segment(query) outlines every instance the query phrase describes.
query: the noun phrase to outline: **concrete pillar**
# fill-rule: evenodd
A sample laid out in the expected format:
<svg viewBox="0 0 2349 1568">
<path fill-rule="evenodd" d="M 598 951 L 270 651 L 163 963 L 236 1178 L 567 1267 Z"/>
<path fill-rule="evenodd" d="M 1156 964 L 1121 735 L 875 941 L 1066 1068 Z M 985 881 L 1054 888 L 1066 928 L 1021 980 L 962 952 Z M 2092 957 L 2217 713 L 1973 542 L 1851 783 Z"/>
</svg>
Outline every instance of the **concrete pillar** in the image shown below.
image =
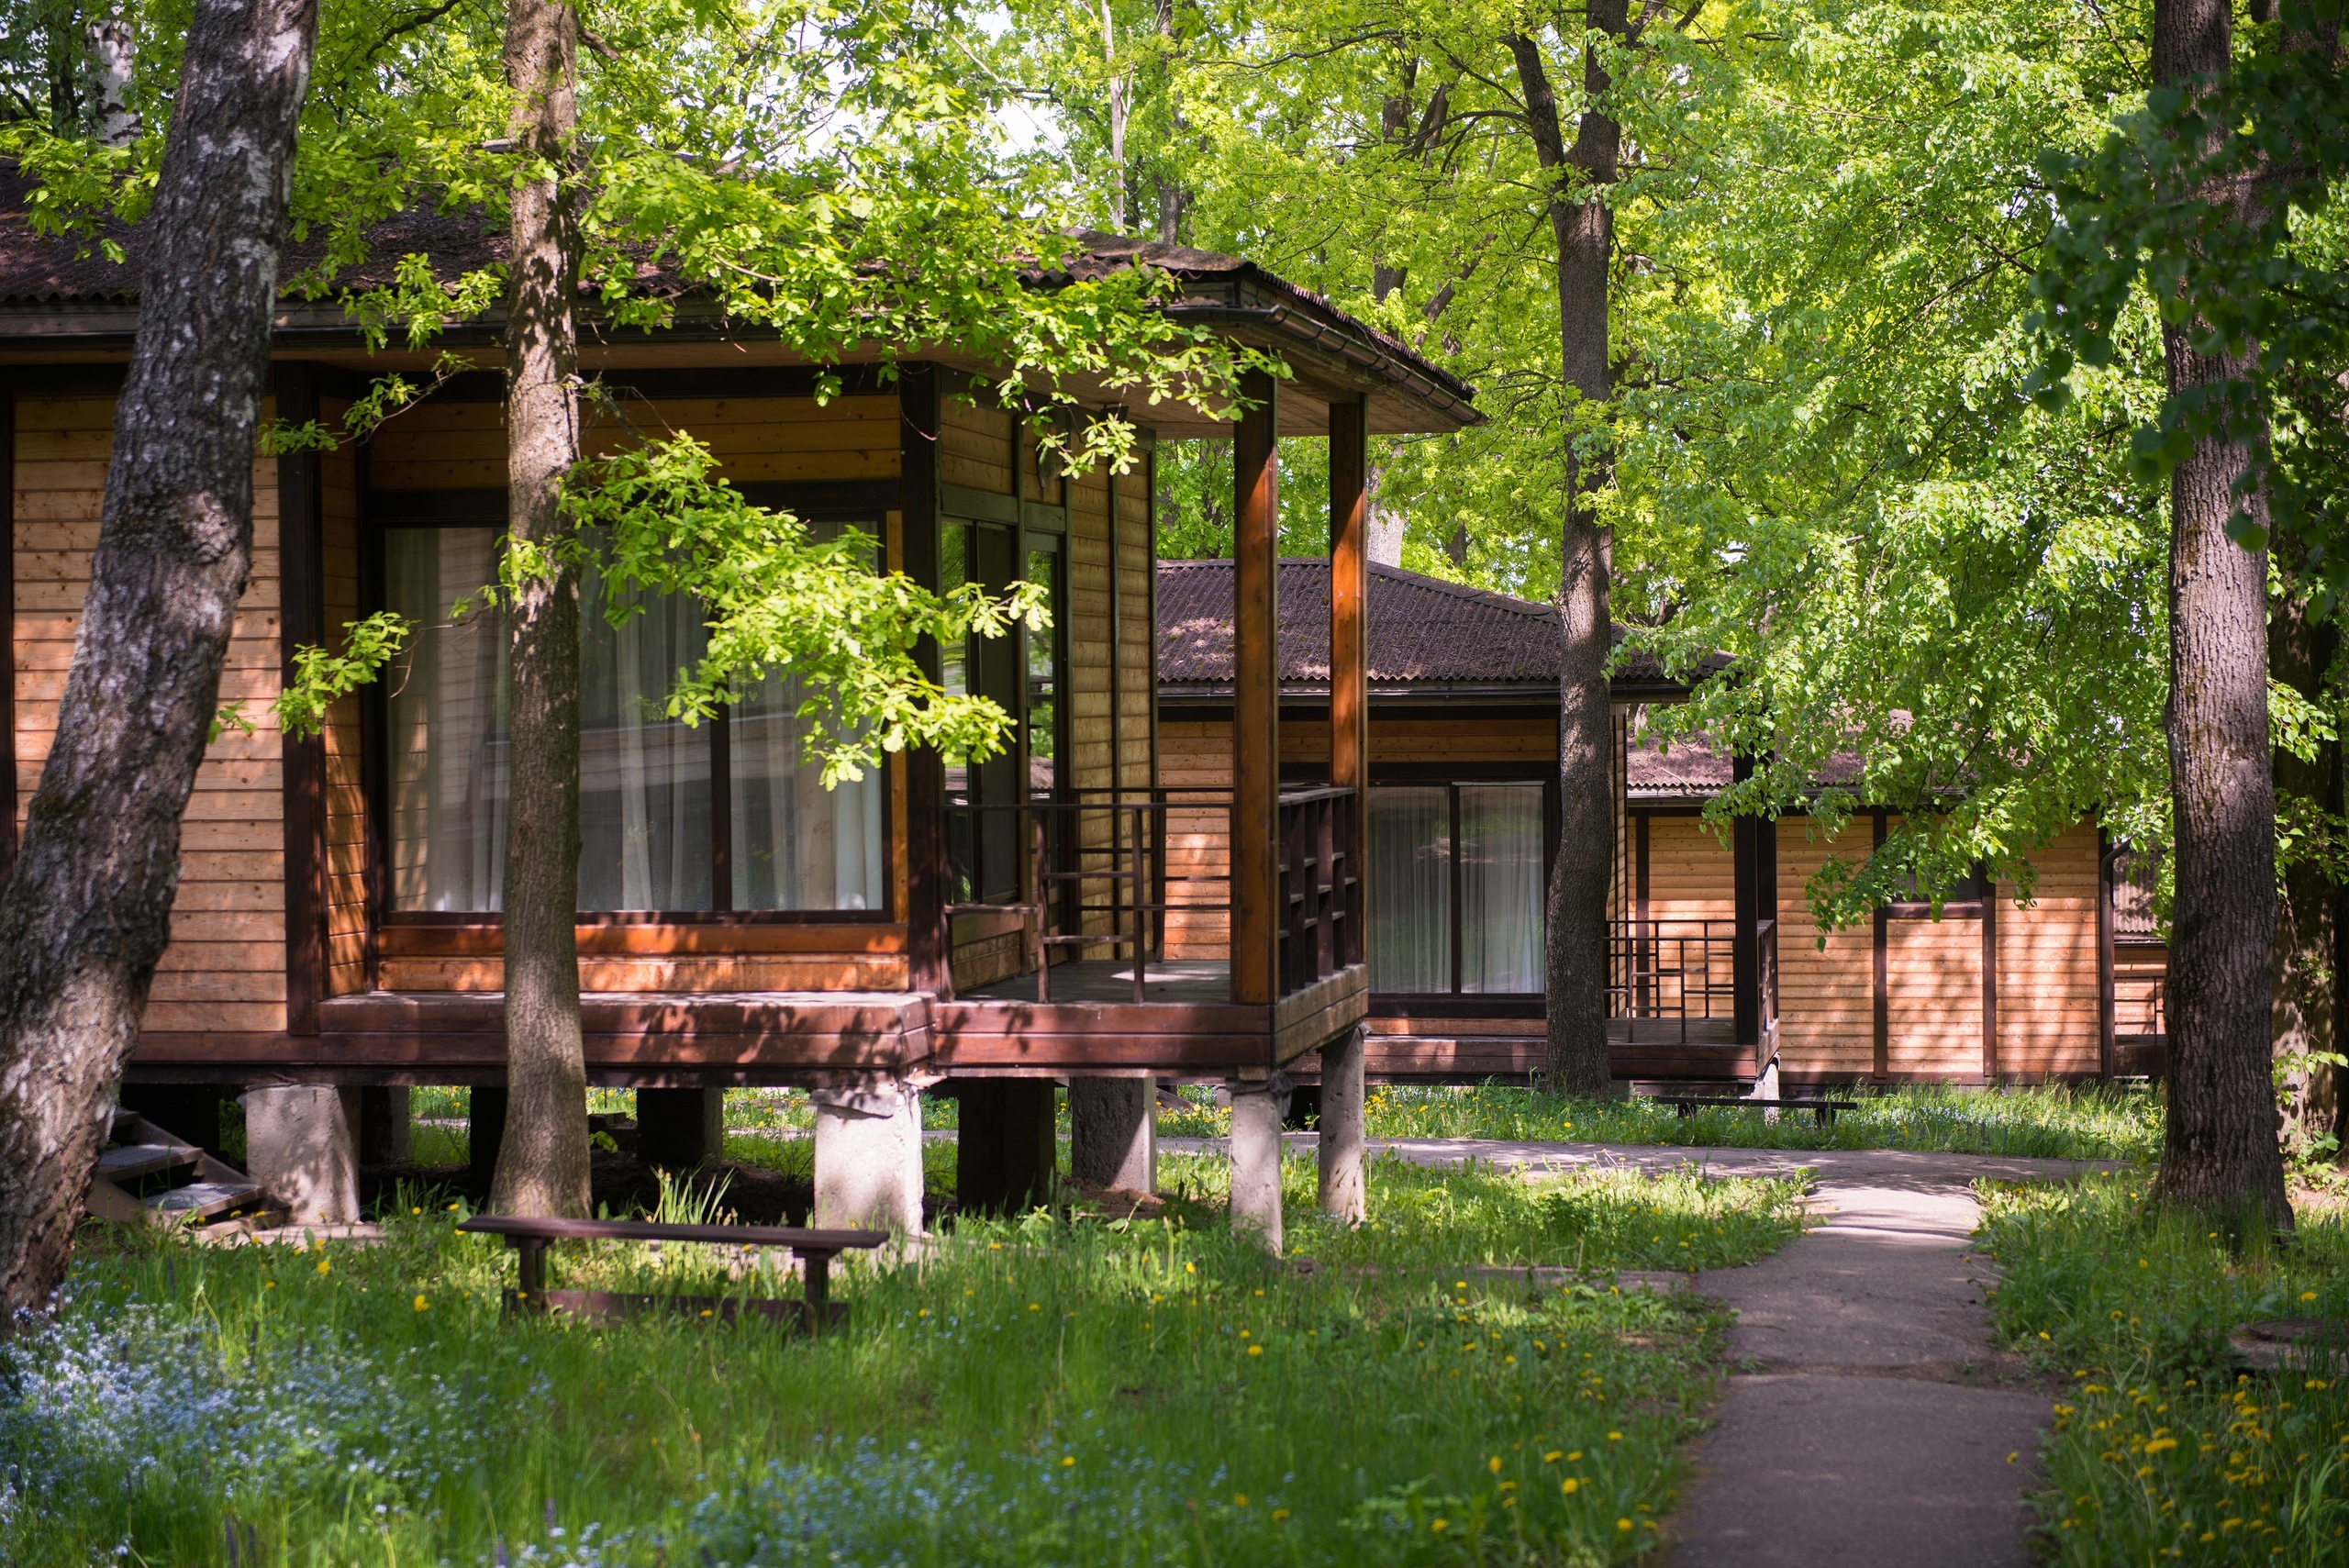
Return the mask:
<svg viewBox="0 0 2349 1568">
<path fill-rule="evenodd" d="M 468 1130 L 469 1155 L 468 1185 L 484 1195 L 491 1185 L 502 1141 L 509 1091 L 504 1086 L 473 1086 L 469 1095 Z"/>
<path fill-rule="evenodd" d="M 811 1224 L 817 1229 L 866 1228 L 919 1234 L 923 1229 L 923 1172 L 918 1095 L 902 1084 L 884 1083 L 861 1089 L 816 1090 L 810 1095 L 815 1110 L 815 1204 Z"/>
<path fill-rule="evenodd" d="M 1231 1086 L 1231 1134 L 1230 1223 L 1235 1233 L 1255 1234 L 1275 1256 L 1283 1250 L 1283 1227 L 1280 1179 L 1283 1113 L 1287 1092 L 1285 1079 L 1269 1082 L 1234 1082 Z"/>
<path fill-rule="evenodd" d="M 330 1086 L 290 1085 L 250 1089 L 244 1096 L 249 1173 L 265 1187 L 273 1202 L 286 1207 L 295 1224 L 346 1224 L 360 1219 L 356 1138 L 340 1092 Z"/>
<path fill-rule="evenodd" d="M 1322 1213 L 1349 1224 L 1360 1224 L 1366 1217 L 1364 1093 L 1364 1029 L 1360 1025 L 1341 1039 L 1324 1045 L 1320 1052 L 1322 1072 L 1319 1129 L 1319 1201 Z"/>
<path fill-rule="evenodd" d="M 1747 1097 L 1754 1099 L 1776 1099 L 1781 1097 L 1779 1066 L 1777 1057 L 1772 1053 L 1766 1065 L 1756 1080 L 1753 1087 Z M 1775 1108 L 1765 1108 L 1764 1113 L 1765 1124 L 1776 1124 L 1779 1119 L 1779 1112 Z"/>
<path fill-rule="evenodd" d="M 718 1162 L 723 1159 L 723 1089 L 639 1089 L 637 1090 L 637 1156 L 645 1164 L 691 1168 Z"/>
<path fill-rule="evenodd" d="M 1052 1201 L 1058 1161 L 1054 1118 L 1056 1084 L 1050 1079 L 963 1079 L 955 1084 L 959 1112 L 957 1171 L 958 1206 L 963 1212 L 1015 1213 Z"/>
<path fill-rule="evenodd" d="M 411 1114 L 408 1086 L 367 1086 L 357 1090 L 359 1156 L 362 1166 L 404 1164 L 411 1158 Z"/>
<path fill-rule="evenodd" d="M 1098 1187 L 1155 1194 L 1155 1096 L 1152 1082 L 1143 1078 L 1073 1078 L 1069 1087 L 1072 1147 L 1071 1174 L 1076 1181 Z"/>
</svg>

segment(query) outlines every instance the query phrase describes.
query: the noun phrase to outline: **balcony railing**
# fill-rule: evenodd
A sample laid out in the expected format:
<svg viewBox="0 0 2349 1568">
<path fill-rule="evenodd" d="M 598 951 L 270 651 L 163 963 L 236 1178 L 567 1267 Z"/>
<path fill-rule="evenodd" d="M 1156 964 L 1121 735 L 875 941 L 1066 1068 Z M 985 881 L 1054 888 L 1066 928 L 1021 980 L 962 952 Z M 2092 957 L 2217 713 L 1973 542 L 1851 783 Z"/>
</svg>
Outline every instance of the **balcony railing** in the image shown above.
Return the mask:
<svg viewBox="0 0 2349 1568">
<path fill-rule="evenodd" d="M 1302 990 L 1344 968 L 1362 962 L 1364 926 L 1364 883 L 1349 847 L 1356 843 L 1360 796 L 1352 789 L 1327 787 L 1284 792 L 1278 801 L 1279 886 L 1281 918 L 1278 973 L 1283 995 Z"/>
<path fill-rule="evenodd" d="M 1020 917 L 1024 945 L 1021 968 L 1034 970 L 1038 1002 L 1052 999 L 1052 950 L 1107 947 L 1130 963 L 1132 999 L 1143 1003 L 1152 963 L 1164 964 L 1169 917 L 1187 927 L 1184 940 L 1196 948 L 1201 927 L 1230 916 L 1231 791 L 1163 785 L 1153 788 L 1064 790 L 1055 798 L 996 805 L 949 799 L 950 873 L 963 896 L 947 906 L 949 915 L 1012 914 Z M 1351 789 L 1314 788 L 1284 792 L 1278 800 L 1275 831 L 1278 879 L 1276 974 L 1283 995 L 1300 990 L 1364 958 L 1364 883 L 1346 849 L 1354 840 L 1359 798 Z M 1189 845 L 1170 855 L 1170 816 L 1183 833 L 1197 833 L 1201 816 L 1218 824 L 1223 854 Z"/>
<path fill-rule="evenodd" d="M 1612 1018 L 1676 1023 L 1682 1043 L 1687 1043 L 1690 1021 L 1735 1020 L 1734 919 L 1633 919 L 1609 922 L 1609 1014 Z M 1775 970 L 1775 930 L 1765 933 L 1763 962 Z M 1776 996 L 1775 973 L 1765 977 L 1764 996 Z"/>
</svg>

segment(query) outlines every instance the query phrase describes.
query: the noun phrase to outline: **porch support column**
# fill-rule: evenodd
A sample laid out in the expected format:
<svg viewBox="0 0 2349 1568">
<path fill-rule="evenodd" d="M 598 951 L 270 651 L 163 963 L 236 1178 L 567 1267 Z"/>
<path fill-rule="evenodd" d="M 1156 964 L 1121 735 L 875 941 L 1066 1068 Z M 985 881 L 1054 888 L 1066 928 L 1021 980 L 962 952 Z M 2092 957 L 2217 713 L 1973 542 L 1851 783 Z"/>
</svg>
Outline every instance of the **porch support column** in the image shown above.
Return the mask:
<svg viewBox="0 0 2349 1568">
<path fill-rule="evenodd" d="M 1232 1114 L 1230 1142 L 1231 1170 L 1230 1214 L 1234 1234 L 1253 1237 L 1276 1257 L 1284 1248 L 1280 1178 L 1283 1123 L 1287 1086 L 1286 1079 L 1276 1076 L 1270 1080 L 1235 1081 L 1230 1084 Z"/>
<path fill-rule="evenodd" d="M 1230 860 L 1230 999 L 1235 1003 L 1270 1006 L 1277 997 L 1278 873 L 1275 845 L 1279 783 L 1277 627 L 1277 383 L 1268 373 L 1250 371 L 1241 377 L 1241 393 L 1254 404 L 1235 430 L 1235 657 L 1233 710 L 1233 796 Z"/>
<path fill-rule="evenodd" d="M 638 1157 L 644 1164 L 689 1168 L 715 1163 L 723 1159 L 723 1090 L 701 1088 L 643 1088 L 637 1090 Z"/>
<path fill-rule="evenodd" d="M 321 1085 L 278 1085 L 250 1089 L 245 1095 L 248 1173 L 267 1190 L 271 1201 L 286 1208 L 294 1224 L 348 1224 L 360 1220 L 357 1144 L 345 1100 L 337 1087 Z"/>
<path fill-rule="evenodd" d="M 811 1090 L 815 1117 L 815 1198 L 811 1225 L 816 1229 L 868 1228 L 918 1235 L 923 1229 L 923 1171 L 918 1094 L 902 1081 L 884 1080 L 857 1088 Z"/>
<path fill-rule="evenodd" d="M 1735 1043 L 1755 1050 L 1754 1071 L 1758 1076 L 1765 1065 L 1760 1059 L 1761 1029 L 1759 938 L 1761 877 L 1759 873 L 1760 819 L 1742 814 L 1733 820 L 1731 846 L 1733 886 L 1732 982 Z M 1741 754 L 1732 759 L 1732 782 L 1742 782 L 1752 776 L 1753 760 Z"/>
<path fill-rule="evenodd" d="M 1068 1087 L 1072 1137 L 1071 1177 L 1091 1186 L 1154 1194 L 1156 1183 L 1155 1118 L 1156 1098 L 1152 1083 L 1146 1077 L 1074 1077 Z"/>
<path fill-rule="evenodd" d="M 965 1213 L 1015 1213 L 1052 1202 L 1056 1172 L 1055 1083 L 1050 1078 L 963 1079 L 955 1081 L 958 1111 L 957 1188 L 959 1208 Z"/>
<path fill-rule="evenodd" d="M 1322 1077 L 1319 1129 L 1319 1202 L 1323 1213 L 1348 1224 L 1358 1224 L 1366 1218 L 1364 1093 L 1364 1052 L 1366 1026 L 1358 1025 L 1344 1035 L 1323 1045 L 1320 1053 Z"/>
<path fill-rule="evenodd" d="M 1344 915 L 1334 959 L 1341 967 L 1364 962 L 1366 955 L 1367 862 L 1365 851 L 1369 751 L 1367 693 L 1367 403 L 1360 395 L 1350 400 L 1333 401 L 1330 407 L 1329 458 L 1331 566 L 1330 644 L 1330 784 L 1355 792 L 1353 809 L 1341 823 L 1341 873 L 1353 879 L 1352 895 L 1334 901 Z"/>
</svg>

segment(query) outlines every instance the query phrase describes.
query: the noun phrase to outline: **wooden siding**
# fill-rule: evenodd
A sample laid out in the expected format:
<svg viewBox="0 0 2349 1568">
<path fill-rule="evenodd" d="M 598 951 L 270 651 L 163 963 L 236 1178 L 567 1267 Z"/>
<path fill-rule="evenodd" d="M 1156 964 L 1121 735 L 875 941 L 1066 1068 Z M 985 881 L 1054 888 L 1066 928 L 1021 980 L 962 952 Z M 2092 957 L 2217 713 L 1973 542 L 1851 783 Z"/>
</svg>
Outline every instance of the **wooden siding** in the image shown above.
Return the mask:
<svg viewBox="0 0 2349 1568">
<path fill-rule="evenodd" d="M 181 880 L 172 921 L 173 938 L 154 977 L 144 1021 L 148 1030 L 283 1031 L 286 1014 L 281 738 L 270 705 L 279 691 L 277 489 L 274 461 L 255 463 L 252 573 L 234 624 L 219 695 L 224 704 L 239 704 L 256 727 L 252 734 L 229 727 L 206 752 L 183 827 Z M 98 528 L 112 436 L 112 398 L 42 398 L 26 395 L 16 401 L 14 517 L 15 581 L 12 674 L 16 717 L 16 809 L 20 826 L 53 737 Z"/>
<path fill-rule="evenodd" d="M 820 406 L 809 397 L 667 399 L 657 405 L 632 403 L 624 407 L 632 431 L 656 435 L 688 433 L 711 449 L 727 478 L 737 483 L 814 482 L 894 478 L 898 473 L 901 417 L 898 398 L 892 396 L 843 396 Z M 380 427 L 368 442 L 369 487 L 373 490 L 501 489 L 507 483 L 502 403 L 436 403 L 427 400 Z M 630 430 L 605 413 L 590 420 L 585 436 L 589 451 L 607 451 L 630 437 Z"/>
<path fill-rule="evenodd" d="M 940 477 L 944 484 L 1005 495 L 1014 495 L 1012 462 L 1012 417 L 1002 409 L 969 404 L 952 395 L 952 378 L 948 378 L 947 395 L 941 397 L 939 450 Z"/>
<path fill-rule="evenodd" d="M 327 716 L 323 737 L 325 762 L 323 786 L 326 855 L 327 995 L 347 995 L 369 989 L 366 890 L 366 819 L 361 744 L 362 728 L 361 698 L 356 694 L 335 704 Z M 359 510 L 361 470 L 354 449 L 348 442 L 320 458 L 321 563 L 325 632 L 332 648 L 342 650 L 345 628 L 361 615 Z M 347 413 L 347 402 L 321 398 L 320 419 L 330 428 L 337 427 Z"/>
<path fill-rule="evenodd" d="M 1647 817 L 1647 893 L 1645 917 L 1653 922 L 1695 920 L 1730 920 L 1735 918 L 1733 862 L 1731 852 L 1698 817 L 1653 815 Z"/>
<path fill-rule="evenodd" d="M 1806 897 L 1806 881 L 1837 849 L 1803 818 L 1786 818 L 1777 825 L 1777 937 L 1781 1060 L 1787 1072 L 1804 1077 L 1867 1075 L 1874 1067 L 1874 1004 L 1872 930 L 1866 923 L 1832 933 L 1822 930 L 1813 917 Z M 1864 848 L 1868 831 L 1865 818 L 1855 818 L 1847 829 Z"/>
<path fill-rule="evenodd" d="M 881 924 L 840 927 L 781 924 L 740 926 L 629 922 L 577 927 L 581 989 L 593 994 L 902 990 L 907 983 L 903 927 Z M 389 927 L 380 935 L 382 988 L 400 992 L 484 992 L 503 989 L 502 931 L 496 925 L 400 925 Z"/>
<path fill-rule="evenodd" d="M 2098 935 L 2099 834 L 2092 823 L 2072 827 L 2030 857 L 2037 878 L 2029 907 L 2016 907 L 2012 883 L 2001 884 L 1997 912 L 1998 1064 L 2001 1075 L 2086 1075 L 2099 1073 L 2100 1061 Z"/>
</svg>

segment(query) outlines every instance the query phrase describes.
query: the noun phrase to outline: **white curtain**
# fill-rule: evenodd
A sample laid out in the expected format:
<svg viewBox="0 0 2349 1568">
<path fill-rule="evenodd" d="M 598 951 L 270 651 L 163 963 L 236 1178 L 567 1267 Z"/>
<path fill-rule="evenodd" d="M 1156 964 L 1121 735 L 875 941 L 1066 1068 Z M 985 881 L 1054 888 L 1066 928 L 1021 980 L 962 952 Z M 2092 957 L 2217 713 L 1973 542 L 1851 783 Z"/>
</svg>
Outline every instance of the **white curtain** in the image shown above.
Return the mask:
<svg viewBox="0 0 2349 1568">
<path fill-rule="evenodd" d="M 509 785 L 507 760 L 507 628 L 502 612 L 476 609 L 461 623 L 451 624 L 451 607 L 495 580 L 497 531 L 490 528 L 395 529 L 386 533 L 386 606 L 406 617 L 417 628 L 405 655 L 386 673 L 390 749 L 392 907 L 402 912 L 495 911 L 501 907 Z"/>
<path fill-rule="evenodd" d="M 700 606 L 685 598 L 647 599 L 630 591 L 627 603 L 642 607 L 617 628 L 607 617 L 607 590 L 599 573 L 589 572 L 581 585 L 581 908 L 589 910 L 696 911 L 713 908 L 709 728 L 687 726 L 665 715 L 666 699 L 680 672 L 698 662 L 707 641 Z"/>
<path fill-rule="evenodd" d="M 1449 992 L 1452 988 L 1450 879 L 1451 830 L 1449 789 L 1439 785 L 1372 788 L 1368 828 L 1370 884 L 1369 965 L 1373 990 L 1405 993 Z"/>
<path fill-rule="evenodd" d="M 868 767 L 863 780 L 824 790 L 818 763 L 806 759 L 805 741 L 811 725 L 798 714 L 804 698 L 798 680 L 771 677 L 733 707 L 731 721 L 733 906 L 741 910 L 876 909 L 885 907 L 882 766 Z"/>
<path fill-rule="evenodd" d="M 1463 992 L 1524 994 L 1542 992 L 1543 869 L 1542 785 L 1530 784 L 1460 785 Z"/>
</svg>

